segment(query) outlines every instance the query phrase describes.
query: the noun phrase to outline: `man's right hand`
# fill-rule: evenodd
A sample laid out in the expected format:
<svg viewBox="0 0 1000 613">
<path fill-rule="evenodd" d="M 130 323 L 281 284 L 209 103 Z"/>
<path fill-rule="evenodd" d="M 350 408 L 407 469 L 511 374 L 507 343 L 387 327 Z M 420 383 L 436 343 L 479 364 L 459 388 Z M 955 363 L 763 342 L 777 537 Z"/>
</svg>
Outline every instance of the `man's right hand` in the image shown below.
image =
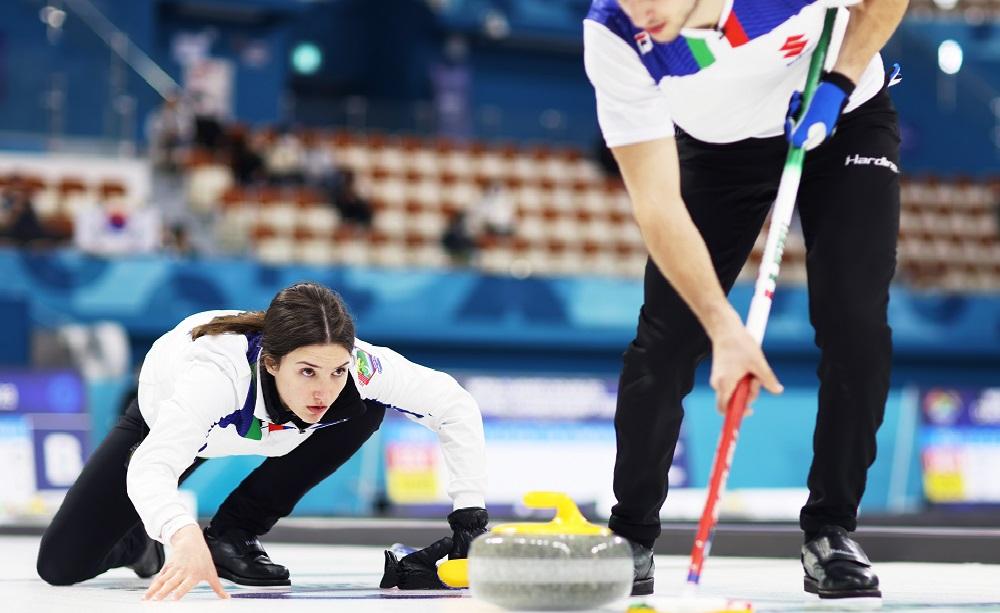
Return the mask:
<svg viewBox="0 0 1000 613">
<path fill-rule="evenodd" d="M 178 600 L 202 581 L 206 581 L 220 598 L 227 599 L 231 596 L 223 589 L 210 553 L 198 525 L 191 524 L 179 529 L 171 539 L 172 553 L 163 568 L 144 595 L 144 600 L 162 600 L 173 594 L 173 599 Z"/>
<path fill-rule="evenodd" d="M 713 356 L 710 385 L 716 391 L 717 401 L 717 410 L 723 415 L 739 381 L 749 374 L 752 378 L 747 404 L 748 413 L 752 403 L 757 397 L 761 386 L 775 394 L 779 394 L 784 390 L 768 364 L 758 343 L 741 323 L 737 315 L 723 326 L 711 334 Z"/>
</svg>

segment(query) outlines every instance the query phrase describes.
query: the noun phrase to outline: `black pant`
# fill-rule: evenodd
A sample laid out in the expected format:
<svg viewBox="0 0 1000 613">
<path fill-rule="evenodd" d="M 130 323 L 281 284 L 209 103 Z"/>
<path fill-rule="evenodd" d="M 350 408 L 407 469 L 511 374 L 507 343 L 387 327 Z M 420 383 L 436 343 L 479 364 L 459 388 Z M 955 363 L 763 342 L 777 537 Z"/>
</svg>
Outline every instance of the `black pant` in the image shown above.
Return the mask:
<svg viewBox="0 0 1000 613">
<path fill-rule="evenodd" d="M 808 479 L 810 495 L 800 514 L 800 526 L 809 533 L 828 523 L 855 530 L 857 509 L 876 450 L 876 432 L 882 421 L 890 377 L 891 333 L 887 321 L 888 288 L 894 271 L 899 218 L 898 131 L 896 114 L 886 90 L 842 118 L 832 139 L 807 154 L 797 202 L 806 245 L 810 318 L 821 354 L 818 416 L 813 440 L 814 456 Z M 667 476 L 683 417 L 682 399 L 692 390 L 696 366 L 710 351 L 710 342 L 697 319 L 651 260 L 645 272 L 644 300 L 635 337 L 624 354 L 615 421 L 618 444 L 613 487 L 617 499 L 609 525 L 617 533 L 650 547 L 660 533 L 659 511 L 667 496 Z M 681 190 L 687 207 L 710 252 L 720 282 L 728 293 L 749 255 L 776 193 L 787 149 L 785 138 L 753 139 L 722 145 L 702 143 L 682 133 L 677 139 L 681 169 Z"/>
<path fill-rule="evenodd" d="M 126 492 L 126 469 L 132 450 L 149 431 L 134 401 L 125 414 L 90 458 L 42 537 L 37 563 L 38 575 L 52 585 L 69 585 L 97 576 L 109 569 L 134 563 L 146 547 L 149 538 Z M 249 474 L 221 505 L 212 521 L 212 529 L 222 532 L 231 527 L 237 527 L 258 535 L 267 533 L 279 519 L 289 514 L 303 495 L 345 463 L 379 427 L 384 416 L 384 406 L 366 402 L 366 412 L 343 423 L 319 429 L 304 442 L 284 456 L 269 457 Z M 336 411 L 347 403 L 363 402 L 352 384 L 329 410 Z M 204 460 L 197 458 L 181 477 L 181 483 Z"/>
</svg>

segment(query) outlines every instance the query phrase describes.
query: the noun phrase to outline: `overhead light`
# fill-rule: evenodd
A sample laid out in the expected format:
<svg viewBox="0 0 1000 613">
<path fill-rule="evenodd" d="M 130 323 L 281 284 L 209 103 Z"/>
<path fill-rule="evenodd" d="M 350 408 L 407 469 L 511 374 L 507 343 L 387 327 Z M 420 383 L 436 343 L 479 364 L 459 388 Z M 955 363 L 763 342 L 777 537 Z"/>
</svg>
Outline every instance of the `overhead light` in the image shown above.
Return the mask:
<svg viewBox="0 0 1000 613">
<path fill-rule="evenodd" d="M 957 6 L 958 0 L 933 0 L 936 7 L 942 10 L 949 10 L 953 9 Z"/>
<path fill-rule="evenodd" d="M 303 42 L 296 45 L 292 51 L 291 60 L 292 66 L 295 72 L 304 75 L 311 75 L 317 72 L 323 61 L 322 52 L 316 44 L 309 42 Z"/>
<path fill-rule="evenodd" d="M 960 71 L 963 61 L 963 51 L 961 45 L 954 40 L 949 39 L 944 41 L 939 45 L 938 52 L 938 62 L 940 70 L 946 74 L 953 75 Z"/>
<path fill-rule="evenodd" d="M 485 34 L 492 39 L 503 39 L 510 35 L 510 25 L 506 16 L 502 13 L 495 10 L 491 10 L 485 16 L 482 24 Z"/>
<path fill-rule="evenodd" d="M 51 5 L 47 5 L 40 10 L 39 16 L 42 22 L 46 24 L 49 27 L 55 29 L 60 29 L 63 25 L 65 21 L 66 15 L 65 11 Z"/>
</svg>

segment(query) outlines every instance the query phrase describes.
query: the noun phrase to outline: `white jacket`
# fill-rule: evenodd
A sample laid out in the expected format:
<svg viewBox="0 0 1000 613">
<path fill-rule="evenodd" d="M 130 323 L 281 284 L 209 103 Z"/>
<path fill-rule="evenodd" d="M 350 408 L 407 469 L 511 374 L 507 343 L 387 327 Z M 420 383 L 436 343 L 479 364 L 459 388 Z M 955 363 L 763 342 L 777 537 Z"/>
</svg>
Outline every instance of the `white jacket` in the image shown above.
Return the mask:
<svg viewBox="0 0 1000 613">
<path fill-rule="evenodd" d="M 791 92 L 803 89 L 812 53 L 820 40 L 826 8 L 847 5 L 850 1 L 814 0 L 754 0 L 725 0 L 718 27 L 711 29 L 683 29 L 675 41 L 660 43 L 633 25 L 615 0 L 594 0 L 584 24 L 584 66 L 596 93 L 598 120 L 608 148 L 674 136 L 675 124 L 695 138 L 709 143 L 730 143 L 750 138 L 764 138 L 782 135 Z M 875 53 L 859 80 L 843 112 L 850 112 L 875 95 L 882 88 L 885 76 L 881 54 Z M 828 51 L 827 69 L 833 69 L 849 19 L 848 10 L 841 7 Z"/>
<path fill-rule="evenodd" d="M 249 338 L 239 334 L 204 336 L 192 342 L 189 331 L 217 316 L 234 314 L 240 311 L 211 311 L 190 316 L 155 342 L 146 357 L 139 377 L 138 406 L 151 432 L 133 454 L 127 470 L 127 492 L 150 536 L 166 544 L 179 528 L 196 522 L 180 502 L 177 490 L 179 478 L 195 459 L 239 455 L 281 456 L 293 450 L 320 427 L 337 427 L 335 423 L 315 424 L 302 431 L 291 424 L 271 424 L 264 402 L 261 384 L 248 359 Z M 356 339 L 350 371 L 362 399 L 379 402 L 438 433 L 450 479 L 447 489 L 456 509 L 484 505 L 486 477 L 485 445 L 481 415 L 476 400 L 449 375 L 411 362 L 394 351 Z"/>
</svg>

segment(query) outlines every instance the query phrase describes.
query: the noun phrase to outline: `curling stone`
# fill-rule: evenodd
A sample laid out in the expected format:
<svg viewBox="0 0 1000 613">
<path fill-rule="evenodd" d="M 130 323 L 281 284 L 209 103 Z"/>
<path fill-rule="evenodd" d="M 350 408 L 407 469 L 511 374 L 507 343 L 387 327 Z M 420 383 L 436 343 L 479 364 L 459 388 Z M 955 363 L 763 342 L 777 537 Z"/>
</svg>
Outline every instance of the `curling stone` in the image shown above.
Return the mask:
<svg viewBox="0 0 1000 613">
<path fill-rule="evenodd" d="M 625 540 L 612 534 L 608 529 L 588 523 L 572 500 L 565 494 L 553 492 L 532 492 L 525 495 L 524 502 L 530 508 L 556 508 L 556 515 L 550 523 L 515 523 L 498 525 L 472 542 L 468 560 L 468 582 L 472 596 L 502 607 L 515 610 L 574 610 L 594 608 L 628 596 L 631 590 L 633 578 L 633 565 L 631 548 Z"/>
</svg>

